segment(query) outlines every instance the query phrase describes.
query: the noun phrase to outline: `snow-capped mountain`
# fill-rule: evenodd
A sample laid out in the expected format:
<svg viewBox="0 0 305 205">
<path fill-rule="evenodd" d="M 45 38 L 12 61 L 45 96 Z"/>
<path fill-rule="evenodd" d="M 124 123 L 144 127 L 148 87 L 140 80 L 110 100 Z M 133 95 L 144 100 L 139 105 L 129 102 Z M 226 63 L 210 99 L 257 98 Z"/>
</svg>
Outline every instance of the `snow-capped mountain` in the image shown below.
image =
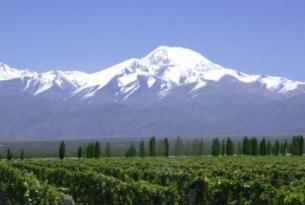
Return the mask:
<svg viewBox="0 0 305 205">
<path fill-rule="evenodd" d="M 27 70 L 19 70 L 0 63 L 0 138 L 62 138 L 129 136 L 166 135 L 172 136 L 179 135 L 193 136 L 227 134 L 235 135 L 244 134 L 283 133 L 293 133 L 305 131 L 305 112 L 303 108 L 305 104 L 305 83 L 272 76 L 250 75 L 217 65 L 198 53 L 185 48 L 160 46 L 143 58 L 133 58 L 95 73 L 86 73 L 78 71 L 62 71 L 58 70 L 39 73 Z"/>
<path fill-rule="evenodd" d="M 27 81 L 27 85 L 24 90 L 32 88 L 33 86 L 37 86 L 34 94 L 37 95 L 47 91 L 54 86 L 63 87 L 68 84 L 74 87 L 73 94 L 80 93 L 84 93 L 85 97 L 93 97 L 97 91 L 103 89 L 111 80 L 116 79 L 121 92 L 126 94 L 133 86 L 134 90 L 139 88 L 135 84 L 139 83 L 137 79 L 142 77 L 146 78 L 146 83 L 148 87 L 152 87 L 156 81 L 163 82 L 159 92 L 172 89 L 171 88 L 189 84 L 193 84 L 193 91 L 204 88 L 210 80 L 216 82 L 225 77 L 233 77 L 234 79 L 244 83 L 259 83 L 267 89 L 276 93 L 285 93 L 294 91 L 305 85 L 303 82 L 292 81 L 284 78 L 270 76 L 250 75 L 236 71 L 231 69 L 225 68 L 212 62 L 198 53 L 188 49 L 176 47 L 169 47 L 161 46 L 153 51 L 145 57 L 141 59 L 130 59 L 114 66 L 95 73 L 89 74 L 78 71 L 50 71 L 42 73 L 38 73 L 27 70 L 19 70 L 12 68 L 4 64 L 0 64 L 0 81 L 5 81 L 15 79 L 19 79 Z"/>
</svg>

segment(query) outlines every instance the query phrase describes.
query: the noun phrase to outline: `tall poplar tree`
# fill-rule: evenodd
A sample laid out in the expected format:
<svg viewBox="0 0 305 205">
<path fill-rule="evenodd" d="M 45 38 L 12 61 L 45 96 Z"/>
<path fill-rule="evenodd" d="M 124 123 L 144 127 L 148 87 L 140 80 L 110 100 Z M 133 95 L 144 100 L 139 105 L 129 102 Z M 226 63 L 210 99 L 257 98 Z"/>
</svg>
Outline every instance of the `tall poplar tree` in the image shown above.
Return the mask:
<svg viewBox="0 0 305 205">
<path fill-rule="evenodd" d="M 212 142 L 212 149 L 211 154 L 214 156 L 219 156 L 220 154 L 220 150 L 221 152 L 220 147 L 220 142 L 218 138 L 214 138 Z"/>
<path fill-rule="evenodd" d="M 267 149 L 266 142 L 265 138 L 263 138 L 260 143 L 260 154 L 261 156 L 265 156 L 267 153 Z"/>
<path fill-rule="evenodd" d="M 61 160 L 64 159 L 66 150 L 65 149 L 65 143 L 62 141 L 61 141 L 59 149 L 59 157 Z"/>
<path fill-rule="evenodd" d="M 258 155 L 259 151 L 258 143 L 257 138 L 255 138 L 255 137 L 251 139 L 251 155 L 256 156 Z"/>
<path fill-rule="evenodd" d="M 226 145 L 226 153 L 229 157 L 230 156 L 234 155 L 234 142 L 230 139 L 232 138 L 227 138 Z"/>
<path fill-rule="evenodd" d="M 164 156 L 167 157 L 169 156 L 169 146 L 170 146 L 168 138 L 165 138 L 163 141 L 164 152 Z"/>
<path fill-rule="evenodd" d="M 277 139 L 274 143 L 273 148 L 273 154 L 277 156 L 279 155 L 280 151 L 280 144 L 278 140 Z"/>
<path fill-rule="evenodd" d="M 136 148 L 134 144 L 135 143 L 132 143 L 126 152 L 125 156 L 128 157 L 135 157 L 137 155 Z"/>
<path fill-rule="evenodd" d="M 90 143 L 86 148 L 86 157 L 89 158 L 93 158 L 94 156 L 94 151 L 95 153 L 94 148 L 95 148 L 94 143 Z"/>
<path fill-rule="evenodd" d="M 149 143 L 149 154 L 151 157 L 155 157 L 156 155 L 156 139 L 154 136 L 150 138 Z"/>
<path fill-rule="evenodd" d="M 93 154 L 94 158 L 98 159 L 100 157 L 101 151 L 100 143 L 97 141 L 94 145 L 94 150 Z"/>
<path fill-rule="evenodd" d="M 303 136 L 294 136 L 292 140 L 291 150 L 292 154 L 293 155 L 297 155 L 302 156 L 304 152 L 304 140 Z"/>
<path fill-rule="evenodd" d="M 7 149 L 7 160 L 10 161 L 13 157 L 13 155 L 11 151 L 9 150 L 11 149 Z"/>
<path fill-rule="evenodd" d="M 77 155 L 78 159 L 81 159 L 83 154 L 83 151 L 81 146 L 80 146 L 77 151 Z"/>
<path fill-rule="evenodd" d="M 243 139 L 243 143 L 242 150 L 243 155 L 250 155 L 251 153 L 251 141 L 248 137 L 244 137 Z"/>
</svg>

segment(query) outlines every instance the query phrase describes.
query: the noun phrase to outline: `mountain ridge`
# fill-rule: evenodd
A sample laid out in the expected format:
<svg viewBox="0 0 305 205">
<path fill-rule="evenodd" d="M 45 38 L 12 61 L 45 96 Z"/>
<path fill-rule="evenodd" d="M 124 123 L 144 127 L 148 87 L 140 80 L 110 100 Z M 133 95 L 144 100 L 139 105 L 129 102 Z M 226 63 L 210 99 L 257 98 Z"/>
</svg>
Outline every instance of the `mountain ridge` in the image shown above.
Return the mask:
<svg viewBox="0 0 305 205">
<path fill-rule="evenodd" d="M 305 112 L 303 108 L 305 103 L 305 83 L 278 77 L 246 74 L 232 69 L 226 68 L 212 62 L 198 53 L 185 48 L 160 46 L 142 58 L 133 58 L 94 73 L 88 73 L 77 71 L 62 71 L 58 70 L 39 73 L 28 70 L 18 70 L 0 63 L 0 139 L 55 139 L 121 137 L 138 137 L 155 135 L 160 136 L 187 136 L 191 137 L 221 135 L 237 135 L 244 134 L 253 135 L 267 133 L 281 134 L 305 132 Z"/>
<path fill-rule="evenodd" d="M 250 83 L 259 82 L 268 89 L 276 92 L 283 93 L 296 90 L 300 86 L 305 85 L 305 82 L 295 81 L 280 77 L 252 74 L 247 74 L 231 69 L 225 68 L 212 62 L 200 54 L 192 50 L 180 47 L 174 47 L 160 46 L 142 58 L 132 58 L 97 72 L 89 73 L 78 71 L 67 71 L 55 70 L 39 73 L 27 70 L 20 70 L 12 68 L 5 64 L 0 63 L 0 80 L 9 80 L 19 78 L 31 78 L 41 84 L 40 88 L 34 94 L 40 94 L 52 87 L 53 84 L 61 85 L 63 80 L 68 80 L 76 89 L 74 93 L 82 92 L 82 90 L 91 89 L 94 87 L 102 88 L 108 84 L 113 78 L 119 75 L 125 74 L 125 79 L 123 75 L 120 82 L 123 87 L 139 75 L 145 75 L 150 77 L 148 84 L 153 84 L 158 78 L 167 81 L 172 86 L 191 83 L 196 83 L 193 90 L 205 87 L 207 81 L 218 81 L 226 76 L 232 76 L 245 83 Z M 92 97 L 94 93 L 87 93 L 84 97 Z M 3 67 L 6 71 L 7 77 L 4 76 Z M 167 70 L 162 70 L 162 66 L 167 67 Z M 162 75 L 159 72 L 167 72 Z M 184 80 L 186 82 L 180 82 Z"/>
</svg>

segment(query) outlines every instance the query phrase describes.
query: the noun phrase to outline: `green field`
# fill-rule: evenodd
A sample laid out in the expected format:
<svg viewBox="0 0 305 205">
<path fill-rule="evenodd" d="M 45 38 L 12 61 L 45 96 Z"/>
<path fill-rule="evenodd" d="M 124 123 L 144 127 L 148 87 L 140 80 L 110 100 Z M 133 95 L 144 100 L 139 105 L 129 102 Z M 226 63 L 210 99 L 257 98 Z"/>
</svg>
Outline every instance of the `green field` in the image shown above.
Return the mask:
<svg viewBox="0 0 305 205">
<path fill-rule="evenodd" d="M 173 157 L 137 158 L 71 159 L 33 159 L 4 161 L 0 162 L 0 175 L 1 191 L 15 204 L 108 204 L 134 204 L 138 205 L 153 204 L 162 204 L 166 205 L 173 204 L 270 204 L 278 205 L 285 204 L 305 204 L 305 158 L 288 156 L 282 157 L 278 156 L 256 157 L 245 156 L 215 157 L 204 156 L 200 157 Z"/>
</svg>

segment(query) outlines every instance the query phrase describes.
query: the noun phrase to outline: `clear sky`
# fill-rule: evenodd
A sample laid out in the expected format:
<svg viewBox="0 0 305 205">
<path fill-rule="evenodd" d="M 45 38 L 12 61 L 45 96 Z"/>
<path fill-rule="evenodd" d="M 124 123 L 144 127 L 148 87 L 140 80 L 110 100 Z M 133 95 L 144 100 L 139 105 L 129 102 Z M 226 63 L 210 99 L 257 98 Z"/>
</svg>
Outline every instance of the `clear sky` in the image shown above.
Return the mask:
<svg viewBox="0 0 305 205">
<path fill-rule="evenodd" d="M 248 73 L 276 75 L 298 80 L 305 81 L 305 0 L 173 0 L 47 0 L 0 0 L 0 61 L 17 68 L 27 68 L 37 71 L 43 71 L 51 69 L 76 69 L 88 72 L 94 72 L 132 57 L 141 57 L 160 45 L 175 46 L 181 46 L 197 51 L 218 64 Z"/>
</svg>

